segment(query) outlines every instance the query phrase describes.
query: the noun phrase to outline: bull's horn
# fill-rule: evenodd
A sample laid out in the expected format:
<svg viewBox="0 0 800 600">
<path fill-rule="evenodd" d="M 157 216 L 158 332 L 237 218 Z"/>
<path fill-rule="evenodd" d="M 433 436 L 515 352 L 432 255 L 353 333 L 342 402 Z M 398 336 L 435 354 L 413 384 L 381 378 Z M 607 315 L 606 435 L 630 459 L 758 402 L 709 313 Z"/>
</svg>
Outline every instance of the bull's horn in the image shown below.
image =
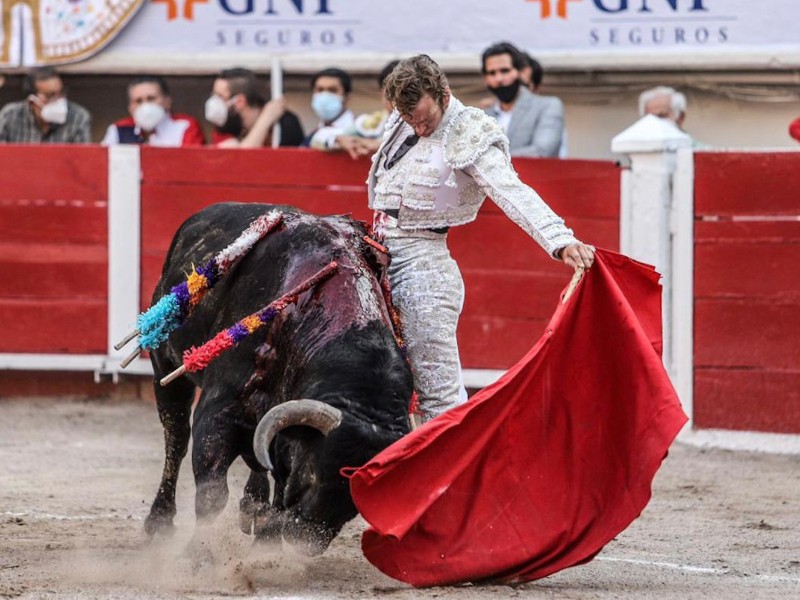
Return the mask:
<svg viewBox="0 0 800 600">
<path fill-rule="evenodd" d="M 269 451 L 270 445 L 276 434 L 287 427 L 298 425 L 312 427 L 320 431 L 323 435 L 327 435 L 341 423 L 342 417 L 341 411 L 320 401 L 308 399 L 288 401 L 274 407 L 266 413 L 257 426 L 253 441 L 254 452 L 260 463 L 269 471 L 274 470 L 269 457 Z"/>
</svg>

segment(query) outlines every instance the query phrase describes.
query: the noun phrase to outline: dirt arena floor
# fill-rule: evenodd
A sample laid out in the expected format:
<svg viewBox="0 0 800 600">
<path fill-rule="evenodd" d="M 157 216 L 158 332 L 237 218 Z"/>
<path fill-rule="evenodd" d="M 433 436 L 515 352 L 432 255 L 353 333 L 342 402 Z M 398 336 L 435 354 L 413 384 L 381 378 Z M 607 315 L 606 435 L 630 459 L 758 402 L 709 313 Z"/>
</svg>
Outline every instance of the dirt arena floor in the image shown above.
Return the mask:
<svg viewBox="0 0 800 600">
<path fill-rule="evenodd" d="M 162 463 L 161 430 L 153 404 L 143 401 L 82 401 L 59 399 L 0 400 L 0 598 L 150 599 L 275 598 L 295 599 L 420 598 L 479 600 L 494 598 L 581 599 L 800 599 L 800 457 L 700 449 L 677 443 L 656 479 L 653 498 L 645 512 L 589 565 L 573 568 L 535 582 L 514 586 L 459 586 L 417 590 L 383 576 L 362 557 L 358 543 L 365 524 L 360 518 L 350 524 L 322 557 L 307 559 L 286 549 L 258 549 L 236 527 L 236 509 L 246 472 L 242 462 L 235 463 L 231 477 L 232 500 L 216 525 L 216 566 L 195 575 L 181 553 L 193 527 L 193 488 L 188 461 L 184 465 L 178 499 L 177 532 L 171 539 L 154 544 L 145 541 L 141 527 L 159 481 Z"/>
</svg>

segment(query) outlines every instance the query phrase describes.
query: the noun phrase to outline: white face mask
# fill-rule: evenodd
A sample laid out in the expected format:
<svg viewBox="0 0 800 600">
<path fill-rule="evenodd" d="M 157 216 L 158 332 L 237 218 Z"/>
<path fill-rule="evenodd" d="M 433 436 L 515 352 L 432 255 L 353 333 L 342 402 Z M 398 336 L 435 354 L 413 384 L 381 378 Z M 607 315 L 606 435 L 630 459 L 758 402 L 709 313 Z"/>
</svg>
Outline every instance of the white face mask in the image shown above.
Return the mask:
<svg viewBox="0 0 800 600">
<path fill-rule="evenodd" d="M 41 117 L 45 122 L 58 125 L 61 125 L 65 123 L 67 119 L 68 109 L 67 99 L 62 97 L 49 103 L 42 105 L 40 100 L 36 99 L 36 103 L 41 107 Z"/>
<path fill-rule="evenodd" d="M 213 93 L 207 100 L 205 104 L 205 117 L 208 122 L 218 127 L 222 127 L 228 119 L 228 108 L 231 101 L 225 101 L 219 96 Z"/>
<path fill-rule="evenodd" d="M 166 110 L 161 106 L 152 102 L 146 102 L 141 104 L 134 110 L 133 117 L 135 123 L 141 130 L 149 132 L 154 131 L 156 127 L 166 116 Z"/>
</svg>

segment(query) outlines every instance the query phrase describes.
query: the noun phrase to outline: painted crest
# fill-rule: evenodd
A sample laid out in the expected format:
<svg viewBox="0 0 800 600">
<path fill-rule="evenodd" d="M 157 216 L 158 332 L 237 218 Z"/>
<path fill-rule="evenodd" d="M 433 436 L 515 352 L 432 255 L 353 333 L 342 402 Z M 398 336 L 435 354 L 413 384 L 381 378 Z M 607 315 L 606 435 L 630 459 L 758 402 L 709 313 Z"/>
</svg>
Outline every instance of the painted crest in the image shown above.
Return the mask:
<svg viewBox="0 0 800 600">
<path fill-rule="evenodd" d="M 99 51 L 117 35 L 143 4 L 146 0 L 0 0 L 0 67 L 24 67 L 75 62 L 85 59 Z"/>
</svg>

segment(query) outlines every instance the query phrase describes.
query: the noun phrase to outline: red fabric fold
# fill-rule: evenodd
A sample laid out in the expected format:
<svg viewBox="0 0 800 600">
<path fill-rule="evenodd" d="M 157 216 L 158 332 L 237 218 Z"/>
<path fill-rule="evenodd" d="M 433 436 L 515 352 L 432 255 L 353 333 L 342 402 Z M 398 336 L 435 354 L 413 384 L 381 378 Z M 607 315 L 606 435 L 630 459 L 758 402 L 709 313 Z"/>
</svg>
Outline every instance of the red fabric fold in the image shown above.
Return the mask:
<svg viewBox="0 0 800 600">
<path fill-rule="evenodd" d="M 649 501 L 652 480 L 674 438 L 687 420 L 661 362 L 661 289 L 655 269 L 607 251 L 598 250 L 594 267 L 588 271 L 568 302 L 558 307 L 545 333 L 528 354 L 498 381 L 474 396 L 468 403 L 446 413 L 390 446 L 351 476 L 351 492 L 358 509 L 372 527 L 363 534 L 362 548 L 367 559 L 387 575 L 419 587 L 487 580 L 508 582 L 533 580 L 589 560 L 639 515 Z"/>
</svg>

